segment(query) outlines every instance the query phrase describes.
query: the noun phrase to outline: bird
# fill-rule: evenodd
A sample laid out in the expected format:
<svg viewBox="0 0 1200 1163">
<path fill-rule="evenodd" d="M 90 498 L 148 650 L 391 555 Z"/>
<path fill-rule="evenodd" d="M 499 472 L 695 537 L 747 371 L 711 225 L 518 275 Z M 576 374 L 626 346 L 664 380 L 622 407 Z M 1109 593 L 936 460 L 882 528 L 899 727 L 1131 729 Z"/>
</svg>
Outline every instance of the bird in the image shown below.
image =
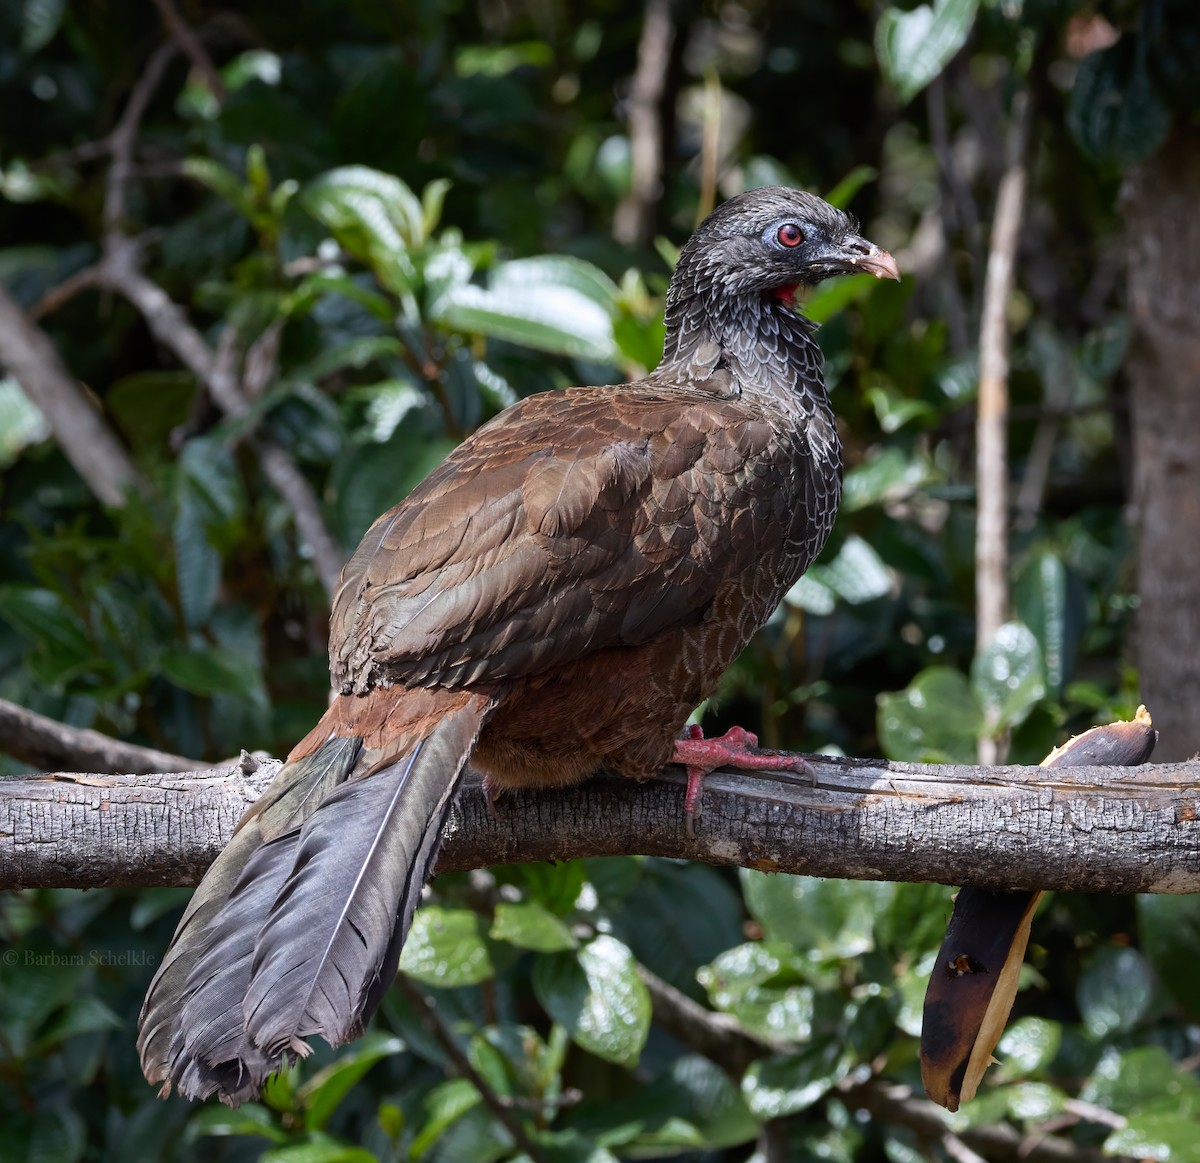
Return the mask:
<svg viewBox="0 0 1200 1163">
<path fill-rule="evenodd" d="M 662 362 L 644 378 L 613 386 L 568 388 L 527 396 L 475 430 L 407 498 L 372 524 L 341 574 L 330 617 L 331 704 L 241 821 L 188 904 L 140 1011 L 138 1048 L 145 1077 L 161 1091 L 236 1105 L 259 1095 L 270 1073 L 308 1053 L 314 1035 L 336 1046 L 359 1036 L 396 975 L 400 953 L 467 763 L 483 772 L 486 792 L 570 784 L 602 769 L 640 780 L 677 761 L 689 769 L 689 831 L 703 773 L 723 763 L 778 768 L 747 731 L 707 740 L 686 721 L 821 550 L 831 530 L 841 494 L 842 452 L 813 323 L 804 318 L 796 296 L 829 276 L 858 272 L 899 279 L 893 256 L 863 238 L 853 217 L 810 193 L 771 185 L 734 196 L 707 215 L 682 248 L 667 291 Z"/>
</svg>

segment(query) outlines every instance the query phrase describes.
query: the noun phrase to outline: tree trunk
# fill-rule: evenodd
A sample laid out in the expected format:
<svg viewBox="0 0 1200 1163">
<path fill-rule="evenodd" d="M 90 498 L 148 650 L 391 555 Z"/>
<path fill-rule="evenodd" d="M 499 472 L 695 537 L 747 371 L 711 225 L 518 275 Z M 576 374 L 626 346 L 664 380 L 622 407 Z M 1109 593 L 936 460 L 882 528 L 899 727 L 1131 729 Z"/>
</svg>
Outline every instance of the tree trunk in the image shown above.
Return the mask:
<svg viewBox="0 0 1200 1163">
<path fill-rule="evenodd" d="M 1200 683 L 1200 279 L 1200 216 L 1195 212 L 1200 192 L 1200 132 L 1184 128 L 1131 175 L 1125 198 L 1129 258 L 1128 289 L 1133 337 L 1129 360 L 1134 456 L 1134 527 L 1138 540 L 1138 587 L 1140 606 L 1137 618 L 1136 659 L 1141 674 L 1141 698 L 1152 711 L 1161 739 L 1156 758 L 1169 762 L 1200 752 L 1200 718 L 1195 709 Z"/>
</svg>

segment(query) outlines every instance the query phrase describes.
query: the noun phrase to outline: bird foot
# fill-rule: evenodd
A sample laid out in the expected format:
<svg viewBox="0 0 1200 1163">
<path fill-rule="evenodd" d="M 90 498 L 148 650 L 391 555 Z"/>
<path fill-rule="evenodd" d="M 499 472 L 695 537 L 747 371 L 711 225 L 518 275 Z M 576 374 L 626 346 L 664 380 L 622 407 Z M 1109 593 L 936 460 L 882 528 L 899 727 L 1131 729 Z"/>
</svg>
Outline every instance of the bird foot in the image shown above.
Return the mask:
<svg viewBox="0 0 1200 1163">
<path fill-rule="evenodd" d="M 699 815 L 704 777 L 712 771 L 725 766 L 746 771 L 794 771 L 816 780 L 811 765 L 805 760 L 793 755 L 784 756 L 771 752 L 759 752 L 757 735 L 739 727 L 730 728 L 723 736 L 705 739 L 701 725 L 693 724 L 688 727 L 684 736 L 675 741 L 672 762 L 684 766 L 688 776 L 684 808 L 686 835 L 695 838 L 694 819 Z"/>
</svg>

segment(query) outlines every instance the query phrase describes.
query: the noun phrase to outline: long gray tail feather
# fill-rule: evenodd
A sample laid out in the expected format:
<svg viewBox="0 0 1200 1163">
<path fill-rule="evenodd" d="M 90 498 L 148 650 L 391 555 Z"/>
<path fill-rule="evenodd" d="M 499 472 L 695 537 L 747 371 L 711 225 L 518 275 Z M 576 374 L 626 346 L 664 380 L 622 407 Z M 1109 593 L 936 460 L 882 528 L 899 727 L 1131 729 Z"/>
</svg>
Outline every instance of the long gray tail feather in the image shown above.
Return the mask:
<svg viewBox="0 0 1200 1163">
<path fill-rule="evenodd" d="M 254 836 L 239 843 L 241 831 L 211 870 L 215 891 L 184 914 L 173 947 L 147 998 L 139 1043 L 147 1076 L 196 1099 L 216 1094 L 233 1106 L 255 1096 L 282 1058 L 308 1054 L 307 1037 L 318 1034 L 335 1046 L 359 1034 L 393 979 L 403 941 L 436 853 L 443 825 L 488 708 L 482 702 L 447 713 L 425 738 L 367 776 L 352 771 L 359 750 L 336 738 L 298 764 L 311 764 L 305 782 L 321 789 L 286 792 L 260 814 Z"/>
<path fill-rule="evenodd" d="M 301 824 L 331 790 L 347 778 L 361 751 L 360 738 L 334 738 L 311 755 L 282 767 L 266 791 L 243 818 L 233 838 L 206 873 L 179 922 L 170 947 L 149 988 L 140 1015 L 138 1045 L 143 1071 L 150 1082 L 162 1083 L 165 1096 L 177 1082 L 178 1041 L 183 1030 L 182 1011 L 196 987 L 190 984 L 195 966 L 211 950 L 211 925 L 227 904 L 253 858 L 272 837 L 296 835 Z M 236 993 L 240 960 L 231 956 L 220 982 Z M 218 1088 L 216 1083 L 206 1089 L 190 1086 L 186 1092 L 205 1098 Z M 251 952 L 257 925 L 251 925 L 247 932 Z M 248 983 L 249 954 L 242 973 Z M 271 1067 L 261 1064 L 263 1078 Z"/>
</svg>

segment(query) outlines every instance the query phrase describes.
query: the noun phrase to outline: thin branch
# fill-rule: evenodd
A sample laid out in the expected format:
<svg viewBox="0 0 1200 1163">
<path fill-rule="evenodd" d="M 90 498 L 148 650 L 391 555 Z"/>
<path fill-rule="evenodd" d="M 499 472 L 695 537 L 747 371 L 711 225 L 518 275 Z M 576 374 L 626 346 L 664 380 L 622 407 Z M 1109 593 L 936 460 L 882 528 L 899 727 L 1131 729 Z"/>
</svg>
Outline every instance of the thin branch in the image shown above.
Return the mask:
<svg viewBox="0 0 1200 1163">
<path fill-rule="evenodd" d="M 88 728 L 72 727 L 0 698 L 0 750 L 27 764 L 44 769 L 82 764 L 99 773 L 164 773 L 194 770 L 198 765 L 196 760 L 124 742 Z"/>
<path fill-rule="evenodd" d="M 124 504 L 126 491 L 138 481 L 137 472 L 129 455 L 108 426 L 98 408 L 66 368 L 50 339 L 26 317 L 17 303 L 0 284 L 0 365 L 10 373 L 46 418 L 63 453 L 100 502 L 113 507 Z"/>
<path fill-rule="evenodd" d="M 732 1016 L 710 1011 L 639 963 L 638 972 L 649 993 L 655 1022 L 688 1048 L 714 1062 L 733 1079 L 739 1079 L 752 1062 L 784 1047 L 771 1045 L 749 1033 Z"/>
<path fill-rule="evenodd" d="M 839 878 L 972 884 L 989 889 L 1189 893 L 1200 890 L 1200 762 L 1136 767 L 957 767 L 809 756 L 817 784 L 804 777 L 716 772 L 706 780 L 696 838 L 688 839 L 683 822 L 683 770 L 671 767 L 645 783 L 604 776 L 570 787 L 503 794 L 492 817 L 477 778 L 468 778 L 446 831 L 437 869 L 444 872 L 525 861 L 640 854 Z M 240 811 L 239 772 L 219 771 L 171 776 L 49 776 L 0 780 L 0 888 L 14 884 L 73 887 L 125 884 L 192 884 L 228 839 Z M 228 777 L 236 780 L 225 801 L 212 788 Z"/>
<path fill-rule="evenodd" d="M 178 48 L 189 60 L 202 77 L 218 105 L 223 104 L 225 97 L 225 89 L 219 74 L 200 39 L 179 14 L 171 0 L 153 0 L 172 40 Z"/>
<path fill-rule="evenodd" d="M 273 443 L 264 440 L 255 442 L 264 474 L 291 510 L 302 544 L 311 553 L 314 569 L 327 595 L 332 595 L 337 587 L 345 556 L 331 535 L 322 515 L 317 495 L 290 455 Z"/>
<path fill-rule="evenodd" d="M 978 412 L 976 430 L 977 462 L 976 613 L 976 652 L 983 652 L 1006 619 L 1009 600 L 1007 575 L 1008 475 L 1006 443 L 1008 398 L 1009 344 L 1007 308 L 1014 284 L 1014 266 L 1026 194 L 1026 150 L 1030 132 L 1031 111 L 1027 93 L 1021 92 L 1016 97 L 1009 163 L 999 185 L 988 260 L 980 332 Z M 979 744 L 979 761 L 985 765 L 999 759 L 997 739 L 986 729 Z"/>
<path fill-rule="evenodd" d="M 103 226 L 106 244 L 113 236 L 122 233 L 127 211 L 128 190 L 132 173 L 137 133 L 146 110 L 165 73 L 166 69 L 176 54 L 175 46 L 168 42 L 159 46 L 152 54 L 132 91 L 123 113 L 107 139 L 112 159 L 106 178 L 106 187 L 103 214 Z"/>
<path fill-rule="evenodd" d="M 100 267 L 99 278 L 103 286 L 122 295 L 140 312 L 153 335 L 179 359 L 207 389 L 215 402 L 229 416 L 243 415 L 250 406 L 236 373 L 236 331 L 231 327 L 224 328 L 215 354 L 180 306 L 139 269 L 131 242 L 127 241 L 112 248 Z M 289 454 L 265 440 L 254 441 L 265 473 L 292 510 L 301 539 L 311 552 L 316 573 L 328 595 L 335 590 L 344 557 L 324 522 L 317 497 Z M 260 383 L 272 378 L 260 366 L 255 373 Z"/>
<path fill-rule="evenodd" d="M 452 1072 L 469 1081 L 476 1089 L 491 1113 L 504 1127 L 516 1146 L 534 1163 L 547 1163 L 547 1158 L 535 1142 L 527 1134 L 511 1103 L 497 1093 L 473 1066 L 441 1019 L 440 1015 L 424 994 L 405 974 L 401 973 L 396 978 L 397 985 L 448 1058 Z"/>
<path fill-rule="evenodd" d="M 945 296 L 947 322 L 952 351 L 961 359 L 970 349 L 968 330 L 968 313 L 958 282 L 953 260 L 955 229 L 966 235 L 973 262 L 978 245 L 978 223 L 971 194 L 959 175 L 949 138 L 944 81 L 940 75 L 928 85 L 926 101 L 931 141 L 938 164 L 939 216 L 946 261 L 942 266 L 941 281 Z M 975 229 L 972 236 L 967 229 L 968 212 L 974 217 Z"/>
<path fill-rule="evenodd" d="M 910 1087 L 877 1079 L 862 1082 L 846 1081 L 834 1090 L 839 1099 L 852 1109 L 861 1110 L 889 1124 L 907 1127 L 920 1137 L 943 1142 L 950 1132 L 968 1149 L 993 1160 L 1033 1163 L 1112 1163 L 1129 1157 L 1113 1155 L 1063 1139 L 1047 1137 L 1032 1139 L 1006 1123 L 999 1123 L 951 1130 L 951 1116 L 935 1104 L 914 1094 Z"/>
<path fill-rule="evenodd" d="M 906 1127 L 921 1137 L 939 1143 L 957 1158 L 965 1158 L 964 1152 L 999 1160 L 1028 1160 L 1034 1163 L 1098 1163 L 1115 1158 L 1065 1140 L 1044 1136 L 1025 1136 L 1008 1125 L 955 1129 L 951 1117 L 939 1106 L 914 1094 L 910 1088 L 872 1077 L 855 1076 L 836 1085 L 830 1092 L 851 1109 L 864 1110 L 887 1123 Z M 655 1023 L 693 1051 L 709 1059 L 737 1082 L 751 1062 L 777 1050 L 786 1052 L 790 1047 L 782 1045 L 771 1047 L 743 1028 L 733 1017 L 706 1009 L 640 965 L 639 973 L 649 989 Z M 1085 1116 L 1109 1126 L 1120 1117 L 1092 1104 L 1075 1104 L 1091 1108 Z M 779 1143 L 781 1132 L 777 1129 L 765 1137 L 768 1143 Z"/>
<path fill-rule="evenodd" d="M 647 0 L 635 71 L 632 79 L 628 105 L 628 121 L 631 155 L 630 189 L 615 210 L 613 232 L 616 241 L 629 245 L 646 245 L 652 236 L 655 208 L 661 196 L 663 163 L 662 103 L 675 31 L 672 13 L 672 0 Z"/>
</svg>

